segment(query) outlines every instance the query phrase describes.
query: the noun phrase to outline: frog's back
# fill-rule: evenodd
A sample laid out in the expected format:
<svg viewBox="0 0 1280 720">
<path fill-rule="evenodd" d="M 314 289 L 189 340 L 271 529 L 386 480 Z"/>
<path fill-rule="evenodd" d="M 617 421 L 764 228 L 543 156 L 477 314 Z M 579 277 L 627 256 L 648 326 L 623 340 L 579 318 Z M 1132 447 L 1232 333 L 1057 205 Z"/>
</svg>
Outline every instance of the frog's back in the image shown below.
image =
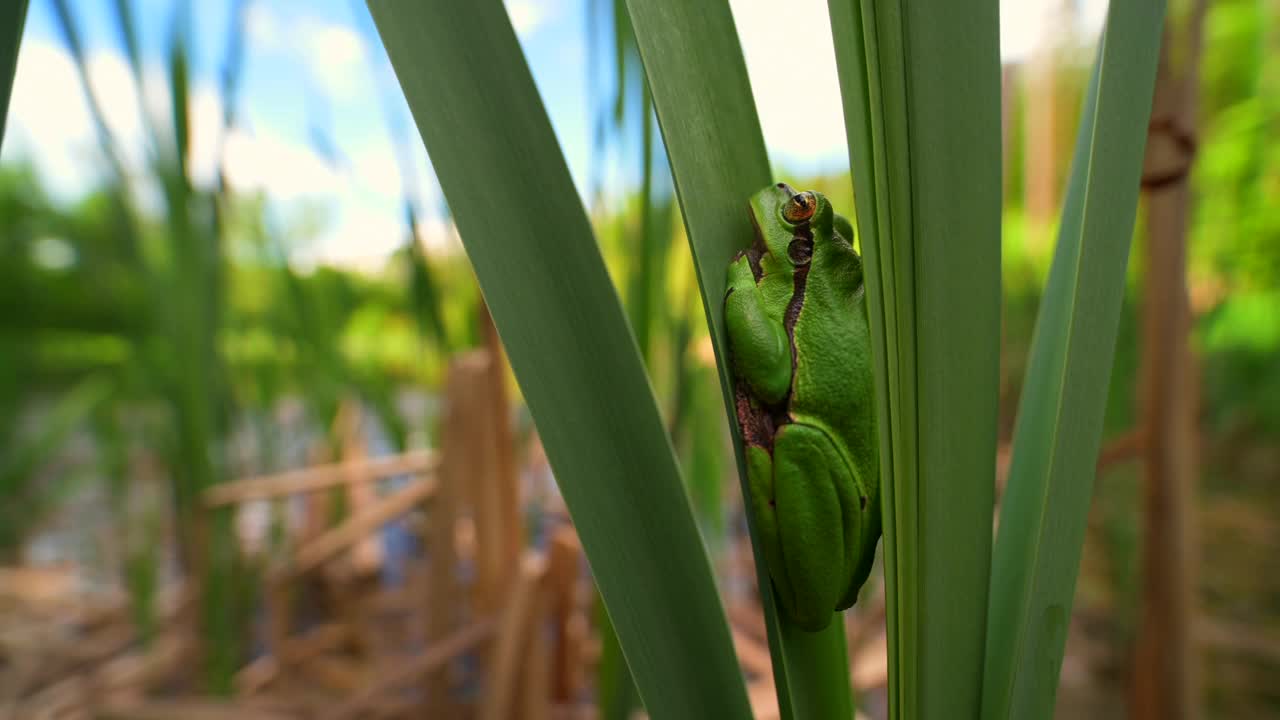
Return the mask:
<svg viewBox="0 0 1280 720">
<path fill-rule="evenodd" d="M 872 488 L 878 483 L 876 416 L 865 293 L 857 269 L 859 262 L 851 247 L 843 246 L 816 249 L 811 271 L 832 279 L 825 283 L 808 283 L 793 335 L 798 360 L 793 384 L 790 410 L 795 421 L 811 423 L 826 430 L 849 458 L 860 478 Z M 855 282 L 847 280 L 856 275 L 860 279 Z"/>
</svg>

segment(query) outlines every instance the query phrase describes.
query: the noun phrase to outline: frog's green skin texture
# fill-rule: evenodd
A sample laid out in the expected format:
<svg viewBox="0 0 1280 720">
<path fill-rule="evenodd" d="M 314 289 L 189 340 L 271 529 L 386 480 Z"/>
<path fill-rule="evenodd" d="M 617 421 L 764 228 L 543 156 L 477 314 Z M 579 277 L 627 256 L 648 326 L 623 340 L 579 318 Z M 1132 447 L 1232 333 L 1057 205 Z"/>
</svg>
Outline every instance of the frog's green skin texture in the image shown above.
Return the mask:
<svg viewBox="0 0 1280 720">
<path fill-rule="evenodd" d="M 758 234 L 751 248 L 738 254 L 729 269 L 725 314 L 736 387 L 736 410 L 744 438 L 752 507 L 769 572 L 784 616 L 796 626 L 815 632 L 829 625 L 835 611 L 850 608 L 870 572 L 881 529 L 877 434 L 862 263 L 851 245 L 852 227 L 819 193 L 799 193 L 783 183 L 760 190 L 750 201 L 750 212 Z M 810 203 L 817 205 L 808 219 L 789 223 L 783 211 L 800 220 Z"/>
</svg>

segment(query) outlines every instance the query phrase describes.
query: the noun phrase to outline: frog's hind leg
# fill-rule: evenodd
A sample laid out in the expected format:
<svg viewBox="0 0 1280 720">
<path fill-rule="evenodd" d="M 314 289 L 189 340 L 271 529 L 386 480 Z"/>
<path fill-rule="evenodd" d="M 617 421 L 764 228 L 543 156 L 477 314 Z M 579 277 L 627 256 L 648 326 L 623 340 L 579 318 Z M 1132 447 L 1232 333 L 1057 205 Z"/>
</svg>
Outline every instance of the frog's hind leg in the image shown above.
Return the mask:
<svg viewBox="0 0 1280 720">
<path fill-rule="evenodd" d="M 756 530 L 773 585 L 777 591 L 773 594 L 781 602 L 783 614 L 794 618 L 793 601 L 786 589 L 791 587 L 785 565 L 779 552 L 778 526 L 774 505 L 774 469 L 770 449 L 761 445 L 748 444 L 745 449 L 752 515 L 756 522 Z"/>
<path fill-rule="evenodd" d="M 779 553 L 794 592 L 794 620 L 804 629 L 819 630 L 826 626 L 849 594 L 849 580 L 859 568 L 859 532 L 862 521 L 862 500 L 858 497 L 851 471 L 827 433 L 811 425 L 795 423 L 783 426 L 775 436 L 773 459 L 775 484 L 774 493 L 777 514 L 788 519 L 780 525 Z"/>
</svg>

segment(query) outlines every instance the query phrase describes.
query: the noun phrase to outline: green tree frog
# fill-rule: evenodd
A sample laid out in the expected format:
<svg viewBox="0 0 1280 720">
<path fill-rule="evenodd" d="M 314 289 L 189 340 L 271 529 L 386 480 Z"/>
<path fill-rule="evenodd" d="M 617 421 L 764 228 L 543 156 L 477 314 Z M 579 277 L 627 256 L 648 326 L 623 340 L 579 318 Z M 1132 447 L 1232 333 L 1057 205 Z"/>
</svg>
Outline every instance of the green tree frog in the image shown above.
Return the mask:
<svg viewBox="0 0 1280 720">
<path fill-rule="evenodd" d="M 881 528 L 877 432 L 862 261 L 852 246 L 853 232 L 850 222 L 836 213 L 822 193 L 799 192 L 781 183 L 761 190 L 750 199 L 749 210 L 755 229 L 754 243 L 735 257 L 728 271 L 725 314 L 735 388 L 736 412 L 743 435 L 750 491 L 749 501 L 782 615 L 799 628 L 815 632 L 828 626 L 835 612 L 850 607 L 870 573 Z"/>
</svg>

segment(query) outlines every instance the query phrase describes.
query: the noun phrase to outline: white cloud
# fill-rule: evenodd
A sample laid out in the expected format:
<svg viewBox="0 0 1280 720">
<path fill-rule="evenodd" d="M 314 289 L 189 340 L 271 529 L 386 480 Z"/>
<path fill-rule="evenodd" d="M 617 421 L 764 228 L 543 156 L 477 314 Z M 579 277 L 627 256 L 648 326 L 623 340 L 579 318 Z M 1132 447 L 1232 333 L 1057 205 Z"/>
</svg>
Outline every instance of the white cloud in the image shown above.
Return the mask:
<svg viewBox="0 0 1280 720">
<path fill-rule="evenodd" d="M 384 197 L 389 200 L 394 201 L 403 197 L 402 173 L 394 152 L 388 143 L 378 143 L 370 147 L 358 148 L 348 153 L 353 182 L 360 188 Z"/>
<path fill-rule="evenodd" d="M 352 180 L 360 191 L 373 194 L 388 202 L 402 203 L 406 190 L 398 157 L 399 148 L 388 143 L 374 142 L 354 147 L 349 154 Z M 416 205 L 425 211 L 440 204 L 439 188 L 425 151 L 415 135 L 403 150 L 408 153 L 407 171 L 411 173 L 409 189 L 414 191 L 412 198 Z"/>
<path fill-rule="evenodd" d="M 27 40 L 22 44 L 12 90 L 3 158 L 8 163 L 19 157 L 31 157 L 37 169 L 56 191 L 73 194 L 85 191 L 100 177 L 101 166 L 93 164 L 98 146 L 89 112 L 80 89 L 77 70 L 70 56 L 59 47 L 36 40 Z"/>
<path fill-rule="evenodd" d="M 793 0 L 785 5 L 785 23 L 780 22 L 779 5 L 761 0 L 730 0 L 759 114 L 763 135 L 770 153 L 784 161 L 808 164 L 839 163 L 846 157 L 846 139 L 826 0 Z M 1046 40 L 1065 41 L 1077 27 L 1082 36 L 1078 40 L 1091 41 L 1105 16 L 1107 0 L 1084 0 L 1078 11 L 1062 0 L 1002 0 L 1000 12 L 1002 57 L 1006 61 L 1022 60 Z"/>
<path fill-rule="evenodd" d="M 755 0 L 730 0 L 741 42 L 766 144 L 770 151 L 786 160 L 809 163 L 845 157 L 846 139 L 827 6 L 825 0 L 791 0 L 785 8 L 785 23 L 780 23 L 779 5 Z"/>
<path fill-rule="evenodd" d="M 326 93 L 347 100 L 363 86 L 368 72 L 366 43 L 362 36 L 352 27 L 307 15 L 281 17 L 280 10 L 267 3 L 252 3 L 246 22 L 248 41 L 256 52 L 277 52 L 304 68 Z"/>
<path fill-rule="evenodd" d="M 143 159 L 142 150 L 143 124 L 139 94 L 131 69 L 122 56 L 112 51 L 96 50 L 89 54 L 86 62 L 90 81 L 95 96 L 101 107 L 106 123 L 122 146 L 128 162 L 136 163 Z"/>
<path fill-rule="evenodd" d="M 341 192 L 346 184 L 334 169 L 305 146 L 267 133 L 252 134 L 236 128 L 227 138 L 224 165 L 229 184 L 238 191 L 263 191 L 273 198 L 286 200 L 318 195 L 331 195 Z"/>
<path fill-rule="evenodd" d="M 1004 0 L 1000 3 L 1001 55 L 1007 61 L 1025 59 L 1041 43 L 1047 28 L 1045 0 Z"/>
<path fill-rule="evenodd" d="M 394 151 L 385 139 L 355 147 L 345 168 L 333 167 L 301 139 L 259 128 L 255 132 L 235 127 L 226 136 L 222 160 L 231 187 L 240 192 L 264 192 L 279 210 L 319 204 L 331 211 L 314 242 L 299 254 L 302 261 L 340 263 L 375 271 L 405 241 L 401 178 Z M 106 175 L 94 124 L 80 87 L 78 72 L 69 54 L 59 45 L 30 38 L 23 45 L 14 82 L 8 131 L 1 162 L 30 157 L 53 193 L 70 199 L 94 188 Z M 89 76 L 128 170 L 140 181 L 150 176 L 145 168 L 147 135 L 131 70 L 121 55 L 111 50 L 93 50 L 88 58 Z M 223 104 L 216 88 L 207 82 L 193 85 L 189 97 L 191 171 L 196 184 L 209 185 L 215 180 L 222 132 Z M 411 165 L 419 186 L 419 235 L 430 252 L 457 252 L 456 235 L 434 209 L 425 155 L 416 143 Z M 362 72 L 358 39 L 341 29 L 314 26 L 307 42 L 315 55 L 326 54 L 334 66 L 349 65 Z M 156 64 L 144 67 L 145 103 L 161 132 L 168 133 L 170 106 L 164 68 Z M 154 190 L 145 182 L 135 187 L 142 205 L 159 207 L 161 200 L 148 194 Z"/>
<path fill-rule="evenodd" d="M 223 104 L 220 94 L 212 87 L 206 84 L 197 86 L 190 92 L 188 102 L 190 155 L 189 169 L 195 183 L 205 186 L 212 186 L 216 178 L 219 143 L 223 135 Z"/>
<path fill-rule="evenodd" d="M 506 0 L 506 7 L 513 26 L 518 35 L 524 38 L 531 35 L 548 20 L 553 13 L 553 4 L 548 0 Z"/>
<path fill-rule="evenodd" d="M 245 28 L 249 43 L 259 49 L 275 49 L 281 45 L 279 23 L 270 7 L 263 3 L 249 3 L 247 10 L 247 14 L 245 18 Z"/>
<path fill-rule="evenodd" d="M 301 53 L 318 82 L 340 97 L 348 97 L 361 86 L 362 80 L 369 71 L 365 62 L 366 56 L 364 43 L 360 36 L 350 27 L 318 21 L 304 21 L 299 24 L 297 39 Z"/>
<path fill-rule="evenodd" d="M 62 47 L 33 39 L 23 43 L 12 93 L 8 141 L 2 158 L 7 162 L 22 154 L 30 157 L 53 192 L 71 197 L 89 190 L 106 175 L 92 116 L 84 99 L 74 61 Z M 275 197 L 287 198 L 337 192 L 346 182 L 311 150 L 289 139 L 235 129 L 227 137 L 225 162 L 229 180 L 240 190 L 263 190 Z M 120 54 L 103 50 L 90 53 L 87 62 L 90 80 L 126 168 L 137 177 L 145 177 L 147 138 L 132 72 Z M 211 184 L 215 176 L 223 109 L 219 93 L 209 84 L 198 84 L 191 88 L 189 103 L 191 170 L 197 184 Z M 144 68 L 148 111 L 166 136 L 158 141 L 171 143 L 168 89 L 161 67 Z"/>
<path fill-rule="evenodd" d="M 298 250 L 293 260 L 303 267 L 321 264 L 339 265 L 369 272 L 380 271 L 392 253 L 403 247 L 407 239 L 407 229 L 401 215 L 382 207 L 361 203 L 349 202 L 343 204 L 338 214 L 312 243 Z M 455 228 L 440 217 L 432 215 L 418 220 L 417 235 L 428 252 L 435 254 L 461 251 Z"/>
<path fill-rule="evenodd" d="M 1062 0 L 1002 0 L 1000 4 L 1001 55 L 1004 62 L 1018 62 L 1027 60 L 1034 51 L 1046 43 L 1062 44 L 1079 42 L 1092 43 L 1102 26 L 1107 10 L 1107 0 L 1077 0 L 1073 3 Z"/>
<path fill-rule="evenodd" d="M 417 236 L 423 245 L 429 253 L 455 253 L 463 251 L 458 235 L 456 226 L 451 222 L 447 222 L 441 217 L 433 215 L 418 221 L 417 226 Z"/>
<path fill-rule="evenodd" d="M 1105 22 L 1109 4 L 1107 0 L 1082 0 L 1082 6 L 1080 10 L 1081 20 L 1081 29 L 1090 37 L 1100 32 Z"/>
<path fill-rule="evenodd" d="M 30 157 L 54 193 L 73 197 L 88 190 L 108 174 L 91 113 L 81 88 L 78 71 L 69 53 L 60 46 L 34 39 L 25 41 L 19 58 L 10 109 L 10 142 L 5 143 L 4 161 L 9 161 L 22 154 Z M 87 58 L 88 76 L 118 152 L 128 171 L 137 176 L 145 175 L 149 142 L 172 143 L 169 92 L 164 70 L 157 66 L 143 67 L 145 107 L 164 137 L 152 140 L 142 118 L 142 109 L 132 71 L 122 56 L 113 50 L 92 50 Z M 210 182 L 217 135 L 221 126 L 221 105 L 216 91 L 204 83 L 192 87 L 189 102 L 192 159 L 198 182 Z"/>
</svg>

